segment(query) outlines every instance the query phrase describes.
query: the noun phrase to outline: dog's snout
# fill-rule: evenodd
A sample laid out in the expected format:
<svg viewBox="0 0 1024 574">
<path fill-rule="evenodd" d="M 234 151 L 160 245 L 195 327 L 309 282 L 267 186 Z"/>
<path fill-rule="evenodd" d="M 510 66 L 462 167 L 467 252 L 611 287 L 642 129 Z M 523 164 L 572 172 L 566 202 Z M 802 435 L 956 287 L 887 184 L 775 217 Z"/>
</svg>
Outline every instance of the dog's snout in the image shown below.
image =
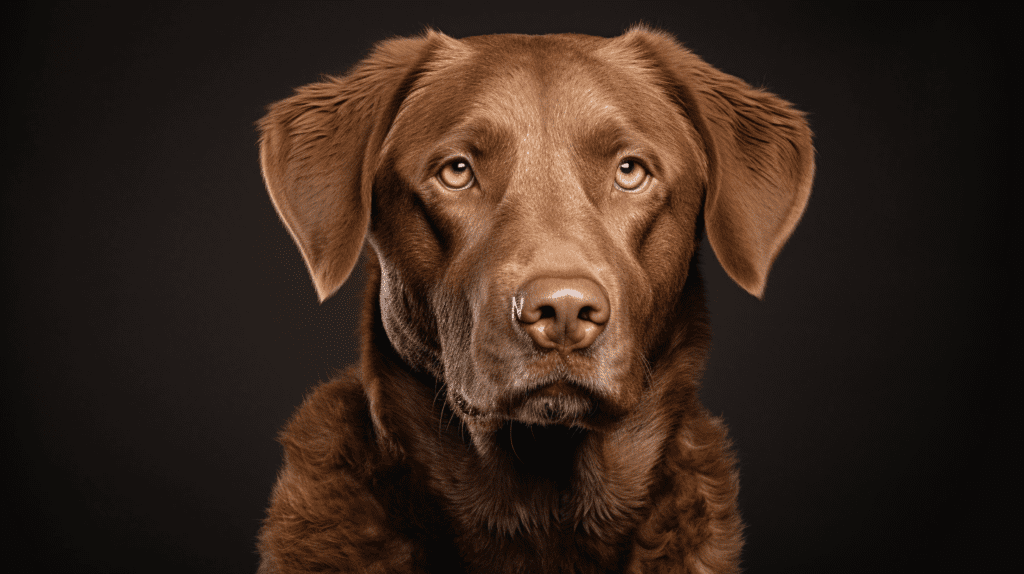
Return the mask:
<svg viewBox="0 0 1024 574">
<path fill-rule="evenodd" d="M 610 303 L 602 287 L 592 280 L 580 277 L 570 278 L 540 277 L 527 282 L 513 300 L 514 314 L 520 325 L 539 346 L 566 352 L 589 347 L 603 330 L 610 317 Z"/>
</svg>

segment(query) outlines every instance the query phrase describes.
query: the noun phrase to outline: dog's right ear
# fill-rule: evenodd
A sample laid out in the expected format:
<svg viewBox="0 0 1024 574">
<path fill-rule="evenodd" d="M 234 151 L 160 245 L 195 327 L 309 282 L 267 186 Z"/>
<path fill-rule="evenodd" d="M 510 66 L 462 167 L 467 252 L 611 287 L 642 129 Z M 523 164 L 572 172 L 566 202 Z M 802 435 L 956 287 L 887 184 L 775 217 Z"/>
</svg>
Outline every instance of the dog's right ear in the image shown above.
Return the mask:
<svg viewBox="0 0 1024 574">
<path fill-rule="evenodd" d="M 259 122 L 261 167 L 266 186 L 276 209 L 302 254 L 321 302 L 333 295 L 348 277 L 358 258 L 369 224 L 371 204 L 371 186 L 381 144 L 414 77 L 443 35 L 431 31 L 421 37 L 392 39 L 378 44 L 373 53 L 344 77 L 326 77 L 323 81 L 299 88 L 293 96 L 270 106 L 267 115 Z"/>
</svg>

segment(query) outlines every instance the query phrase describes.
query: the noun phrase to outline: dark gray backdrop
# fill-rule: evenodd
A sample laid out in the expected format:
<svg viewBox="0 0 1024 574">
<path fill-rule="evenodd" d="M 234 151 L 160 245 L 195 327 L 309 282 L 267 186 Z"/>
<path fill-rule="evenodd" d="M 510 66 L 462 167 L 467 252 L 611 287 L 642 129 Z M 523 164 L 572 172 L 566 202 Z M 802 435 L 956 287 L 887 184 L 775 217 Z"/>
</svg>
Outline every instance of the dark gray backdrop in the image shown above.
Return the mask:
<svg viewBox="0 0 1024 574">
<path fill-rule="evenodd" d="M 282 455 L 273 437 L 310 386 L 354 359 L 360 274 L 333 299 L 319 306 L 300 258 L 262 188 L 254 127 L 265 106 L 325 73 L 342 73 L 386 36 L 415 34 L 429 24 L 455 37 L 497 32 L 618 34 L 637 20 L 665 28 L 709 62 L 756 85 L 764 85 L 808 112 L 816 137 L 818 173 L 807 214 L 773 269 L 764 302 L 753 299 L 728 280 L 704 244 L 715 343 L 702 397 L 713 413 L 725 415 L 741 459 L 741 509 L 748 525 L 745 564 L 749 572 L 899 572 L 911 566 L 977 566 L 1010 539 L 989 524 L 1011 506 L 1009 464 L 1020 452 L 1005 442 L 1012 396 L 1010 348 L 1020 349 L 1019 329 L 1008 326 L 1020 291 L 1018 181 L 1008 180 L 1007 166 L 1018 161 L 1019 142 L 1006 142 L 1019 117 L 1009 109 L 1011 78 L 1020 75 L 1006 13 L 980 13 L 967 5 L 871 5 L 602 3 L 567 9 L 503 9 L 419 2 L 406 4 L 347 3 L 234 8 L 193 5 L 130 9 L 84 4 L 18 10 L 5 23 L 3 250 L 7 349 L 3 356 L 6 497 L 6 556 L 32 560 L 40 572 L 252 572 L 257 564 L 253 541 Z"/>
</svg>

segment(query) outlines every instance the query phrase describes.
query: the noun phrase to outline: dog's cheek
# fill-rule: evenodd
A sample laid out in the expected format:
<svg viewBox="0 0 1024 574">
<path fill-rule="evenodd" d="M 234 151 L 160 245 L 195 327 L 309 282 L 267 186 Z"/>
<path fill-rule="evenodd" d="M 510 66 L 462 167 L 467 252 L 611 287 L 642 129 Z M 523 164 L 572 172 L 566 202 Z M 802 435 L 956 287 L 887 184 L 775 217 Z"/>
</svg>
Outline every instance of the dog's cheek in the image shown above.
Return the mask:
<svg viewBox="0 0 1024 574">
<path fill-rule="evenodd" d="M 695 247 L 692 227 L 680 221 L 669 211 L 661 212 L 652 225 L 653 229 L 642 245 L 638 258 L 646 274 L 652 301 L 660 302 L 663 311 L 663 305 L 678 296 L 688 276 L 690 263 L 693 257 Z M 658 309 L 651 309 L 655 314 L 652 319 L 658 319 Z"/>
<path fill-rule="evenodd" d="M 703 184 L 699 173 L 695 171 L 686 171 L 675 181 L 666 182 L 667 202 L 650 222 L 642 240 L 636 244 L 636 257 L 645 275 L 646 291 L 649 295 L 650 307 L 639 300 L 632 302 L 637 305 L 634 316 L 646 318 L 641 323 L 637 340 L 648 353 L 653 352 L 652 345 L 667 338 L 665 331 L 678 328 L 673 310 L 692 274 L 699 276 L 699 269 L 694 267 L 702 233 L 700 213 L 702 204 Z"/>
<path fill-rule="evenodd" d="M 425 293 L 428 298 L 436 320 L 438 340 L 440 344 L 440 359 L 444 365 L 445 381 L 449 391 L 464 399 L 468 399 L 472 404 L 454 405 L 464 412 L 467 405 L 472 412 L 485 404 L 478 401 L 474 389 L 479 378 L 472 356 L 473 340 L 478 318 L 476 298 L 472 295 L 475 287 L 470 278 L 481 276 L 468 259 L 466 252 L 459 250 L 451 254 L 446 269 Z"/>
<path fill-rule="evenodd" d="M 372 214 L 369 237 L 372 245 L 380 253 L 382 265 L 386 262 L 403 271 L 407 277 L 430 283 L 436 278 L 442 262 L 443 238 L 427 213 L 422 201 L 411 184 L 395 170 L 394 161 L 389 159 L 379 172 L 374 181 L 372 199 Z"/>
<path fill-rule="evenodd" d="M 607 226 L 615 231 L 615 238 L 606 242 L 606 268 L 613 274 L 602 279 L 608 284 L 612 307 L 612 320 L 603 335 L 602 346 L 609 346 L 621 353 L 628 349 L 636 355 L 627 359 L 630 363 L 628 381 L 643 380 L 643 375 L 633 377 L 641 366 L 648 349 L 644 342 L 650 340 L 653 330 L 660 330 L 665 321 L 664 313 L 672 295 L 676 274 L 685 273 L 685 269 L 681 270 L 680 253 L 688 248 L 677 241 L 672 219 L 659 201 L 641 210 L 634 208 L 628 211 L 629 206 L 620 206 L 618 211 L 624 215 L 610 221 Z"/>
<path fill-rule="evenodd" d="M 438 314 L 431 306 L 429 298 L 424 295 L 429 287 L 436 281 L 443 263 L 442 251 L 433 230 L 413 192 L 401 178 L 389 170 L 384 170 L 374 184 L 373 213 L 387 214 L 387 217 L 373 217 L 369 237 L 369 245 L 377 255 L 381 270 L 380 301 L 381 318 L 389 339 L 397 352 L 413 368 L 425 370 L 438 378 L 443 377 L 442 362 L 438 345 L 436 318 Z"/>
<path fill-rule="evenodd" d="M 432 314 L 422 301 L 412 295 L 402 280 L 401 275 L 395 267 L 382 263 L 381 268 L 380 303 L 381 318 L 384 328 L 393 347 L 407 364 L 415 368 L 425 370 L 439 379 L 443 378 L 443 366 L 438 348 L 431 343 L 436 340 L 436 326 L 431 319 Z"/>
<path fill-rule="evenodd" d="M 449 402 L 456 411 L 474 418 L 486 414 L 493 398 L 485 392 L 481 394 L 480 389 L 486 390 L 491 387 L 483 382 L 475 367 L 473 356 L 474 314 L 462 288 L 454 288 L 441 283 L 433 289 L 430 299 L 436 314 L 438 339 L 440 343 L 440 359 L 443 365 Z"/>
</svg>

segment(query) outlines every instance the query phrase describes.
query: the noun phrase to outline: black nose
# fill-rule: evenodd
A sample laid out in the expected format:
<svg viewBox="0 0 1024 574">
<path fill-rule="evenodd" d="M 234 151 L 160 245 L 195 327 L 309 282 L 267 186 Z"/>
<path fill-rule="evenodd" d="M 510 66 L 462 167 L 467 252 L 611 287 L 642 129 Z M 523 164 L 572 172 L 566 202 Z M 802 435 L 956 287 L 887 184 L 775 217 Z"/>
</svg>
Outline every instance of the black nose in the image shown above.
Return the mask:
<svg viewBox="0 0 1024 574">
<path fill-rule="evenodd" d="M 602 331 L 610 316 L 610 305 L 603 289 L 594 281 L 584 278 L 562 278 L 542 277 L 531 280 L 522 287 L 513 301 L 515 317 L 523 328 L 539 346 L 567 352 L 590 346 Z"/>
</svg>

